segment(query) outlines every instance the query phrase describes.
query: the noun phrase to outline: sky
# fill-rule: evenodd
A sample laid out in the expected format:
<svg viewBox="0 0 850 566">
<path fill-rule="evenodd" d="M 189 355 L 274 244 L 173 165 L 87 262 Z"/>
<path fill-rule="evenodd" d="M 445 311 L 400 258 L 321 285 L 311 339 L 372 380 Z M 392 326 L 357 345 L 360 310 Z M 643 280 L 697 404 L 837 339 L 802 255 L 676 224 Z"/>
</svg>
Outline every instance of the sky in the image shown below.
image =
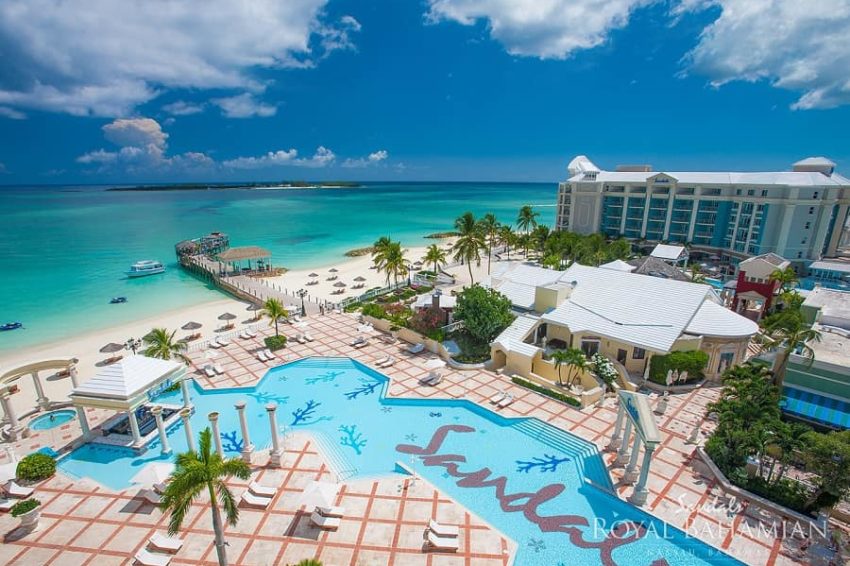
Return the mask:
<svg viewBox="0 0 850 566">
<path fill-rule="evenodd" d="M 784 170 L 801 157 L 825 155 L 838 163 L 838 171 L 850 172 L 850 41 L 850 0 L 373 0 L 175 0 L 171 1 L 89 0 L 0 0 L 0 184 L 129 183 L 185 181 L 363 180 L 556 181 L 565 179 L 567 162 L 584 153 L 603 169 L 622 163 L 649 163 L 659 170 Z"/>
</svg>

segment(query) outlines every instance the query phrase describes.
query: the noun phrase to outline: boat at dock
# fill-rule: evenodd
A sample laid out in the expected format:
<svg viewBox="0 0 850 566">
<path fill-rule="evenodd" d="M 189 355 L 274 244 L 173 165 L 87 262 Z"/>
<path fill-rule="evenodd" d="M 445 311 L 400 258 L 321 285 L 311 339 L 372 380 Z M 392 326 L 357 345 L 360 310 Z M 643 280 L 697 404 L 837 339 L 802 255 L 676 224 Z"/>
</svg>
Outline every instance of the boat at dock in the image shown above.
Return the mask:
<svg viewBox="0 0 850 566">
<path fill-rule="evenodd" d="M 161 262 L 152 260 L 145 260 L 134 263 L 126 273 L 127 276 L 133 278 L 163 273 L 165 269 L 164 265 Z"/>
</svg>

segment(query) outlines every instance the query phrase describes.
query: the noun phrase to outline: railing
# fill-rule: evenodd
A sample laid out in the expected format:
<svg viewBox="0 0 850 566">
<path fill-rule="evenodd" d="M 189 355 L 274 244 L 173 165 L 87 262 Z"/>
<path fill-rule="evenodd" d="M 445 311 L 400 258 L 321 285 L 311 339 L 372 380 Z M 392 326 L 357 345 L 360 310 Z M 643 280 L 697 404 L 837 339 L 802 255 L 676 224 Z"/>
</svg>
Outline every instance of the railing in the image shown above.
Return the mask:
<svg viewBox="0 0 850 566">
<path fill-rule="evenodd" d="M 350 297 L 344 299 L 338 303 L 341 308 L 343 308 L 353 303 L 360 302 L 391 292 L 399 288 L 407 287 L 407 280 L 406 280 L 378 289 L 373 289 L 358 296 Z"/>
<path fill-rule="evenodd" d="M 444 326 L 440 329 L 444 334 L 448 334 L 464 328 L 464 320 L 459 320 Z"/>
</svg>

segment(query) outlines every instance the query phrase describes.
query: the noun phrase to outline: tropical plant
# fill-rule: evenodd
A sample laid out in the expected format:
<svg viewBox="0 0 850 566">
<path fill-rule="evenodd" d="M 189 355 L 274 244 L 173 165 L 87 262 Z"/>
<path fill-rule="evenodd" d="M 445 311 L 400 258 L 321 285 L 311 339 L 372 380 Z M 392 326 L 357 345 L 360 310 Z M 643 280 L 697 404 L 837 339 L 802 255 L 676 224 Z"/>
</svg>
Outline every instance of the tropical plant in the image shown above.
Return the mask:
<svg viewBox="0 0 850 566">
<path fill-rule="evenodd" d="M 245 481 L 250 478 L 251 469 L 247 463 L 238 458 L 223 459 L 212 447 L 212 434 L 208 426 L 200 433 L 198 453 L 190 451 L 176 455 L 176 467 L 164 491 L 160 505 L 162 511 L 170 514 L 168 529 L 169 535 L 175 535 L 180 529 L 193 503 L 206 489 L 211 505 L 212 521 L 219 566 L 227 566 L 227 559 L 221 513 L 223 508 L 228 525 L 234 526 L 238 523 L 239 511 L 237 502 L 226 483 L 231 476 Z"/>
<path fill-rule="evenodd" d="M 517 227 L 521 230 L 525 231 L 526 236 L 528 236 L 531 230 L 537 226 L 537 221 L 536 219 L 540 214 L 534 211 L 532 205 L 525 205 L 520 208 L 517 219 Z M 528 249 L 528 243 L 526 240 L 525 247 L 525 254 L 527 257 Z"/>
<path fill-rule="evenodd" d="M 556 350 L 551 356 L 554 361 L 555 367 L 558 371 L 559 385 L 563 385 L 560 368 L 565 365 L 569 368 L 567 384 L 571 387 L 574 382 L 588 366 L 587 359 L 583 351 L 577 348 L 569 348 L 562 350 Z"/>
<path fill-rule="evenodd" d="M 806 359 L 808 367 L 813 363 L 815 355 L 814 349 L 808 343 L 821 341 L 821 333 L 806 324 L 799 310 L 787 309 L 764 318 L 762 324 L 763 333 L 759 337 L 767 350 L 773 350 L 777 352 L 773 367 L 773 381 L 781 390 L 784 380 L 791 354 L 796 353 Z"/>
<path fill-rule="evenodd" d="M 457 261 L 463 261 L 467 263 L 470 279 L 470 285 L 474 284 L 472 269 L 472 264 L 473 260 L 480 262 L 480 254 L 486 247 L 482 230 L 471 212 L 466 212 L 455 220 L 455 227 L 459 235 L 453 246 L 454 259 Z"/>
<path fill-rule="evenodd" d="M 10 511 L 12 517 L 18 517 L 35 509 L 41 505 L 40 500 L 33 498 L 29 498 L 31 499 L 22 500 L 13 505 Z"/>
<path fill-rule="evenodd" d="M 511 226 L 509 225 L 500 225 L 499 227 L 497 236 L 499 245 L 505 246 L 508 260 L 510 260 L 510 251 L 516 240 L 516 236 Z"/>
<path fill-rule="evenodd" d="M 23 480 L 32 481 L 39 481 L 50 477 L 54 475 L 56 468 L 56 462 L 55 458 L 47 454 L 36 452 L 26 456 L 19 461 L 16 467 L 16 477 Z"/>
<path fill-rule="evenodd" d="M 706 283 L 706 277 L 699 264 L 697 263 L 692 263 L 689 267 L 692 282 L 697 283 Z"/>
<path fill-rule="evenodd" d="M 436 244 L 431 244 L 427 249 L 425 255 L 422 257 L 422 261 L 426 264 L 434 265 L 434 271 L 435 275 L 439 273 L 440 268 L 446 264 L 447 255 L 445 250 Z"/>
<path fill-rule="evenodd" d="M 770 281 L 779 282 L 780 286 L 783 291 L 788 291 L 794 288 L 798 280 L 797 274 L 791 266 L 784 269 L 777 269 L 772 272 L 769 277 Z"/>
<path fill-rule="evenodd" d="M 323 566 L 321 561 L 320 561 L 316 559 L 304 559 L 299 562 L 298 562 L 296 566 Z"/>
<path fill-rule="evenodd" d="M 665 355 L 654 355 L 650 360 L 649 379 L 655 383 L 666 384 L 667 371 L 687 372 L 688 376 L 687 382 L 699 380 L 704 378 L 704 370 L 709 362 L 709 358 L 708 354 L 700 350 L 693 350 L 689 351 L 675 351 Z"/>
<path fill-rule="evenodd" d="M 287 336 L 275 335 L 277 336 L 269 336 L 264 338 L 264 343 L 266 347 L 272 351 L 275 351 L 284 348 L 287 342 Z"/>
<path fill-rule="evenodd" d="M 536 252 L 543 253 L 545 249 L 545 245 L 551 235 L 551 231 L 549 227 L 545 225 L 537 225 L 531 233 L 530 235 L 531 241 L 534 245 Z"/>
<path fill-rule="evenodd" d="M 822 500 L 824 495 L 830 496 L 825 505 L 830 506 L 846 495 L 850 489 L 850 431 L 844 430 L 826 433 L 810 432 L 805 435 L 804 440 L 806 447 L 804 458 L 806 462 L 806 470 L 817 474 L 812 480 L 816 487 L 807 502 L 807 507 L 811 506 Z"/>
<path fill-rule="evenodd" d="M 169 360 L 175 358 L 187 363 L 189 363 L 189 359 L 184 353 L 187 347 L 185 342 L 175 340 L 176 331 L 169 332 L 166 328 L 154 328 L 148 334 L 144 336 L 143 341 L 145 348 L 143 352 L 146 356 L 165 360 Z"/>
<path fill-rule="evenodd" d="M 288 312 L 284 307 L 280 300 L 276 298 L 269 298 L 264 303 L 262 311 L 260 311 L 260 315 L 270 318 L 269 326 L 274 326 L 275 330 L 275 336 L 279 336 L 279 320 L 289 316 Z"/>
<path fill-rule="evenodd" d="M 476 339 L 479 343 L 488 344 L 503 330 L 513 322 L 514 316 L 511 311 L 511 303 L 509 299 L 495 290 L 483 287 L 479 285 L 475 285 L 466 288 L 458 294 L 454 316 L 455 320 L 464 322 L 464 332 Z"/>
<path fill-rule="evenodd" d="M 479 222 L 480 227 L 486 239 L 486 243 L 488 259 L 488 274 L 490 273 L 492 253 L 493 246 L 495 245 L 498 237 L 499 224 L 495 216 L 491 213 L 488 213 L 483 216 Z"/>
</svg>

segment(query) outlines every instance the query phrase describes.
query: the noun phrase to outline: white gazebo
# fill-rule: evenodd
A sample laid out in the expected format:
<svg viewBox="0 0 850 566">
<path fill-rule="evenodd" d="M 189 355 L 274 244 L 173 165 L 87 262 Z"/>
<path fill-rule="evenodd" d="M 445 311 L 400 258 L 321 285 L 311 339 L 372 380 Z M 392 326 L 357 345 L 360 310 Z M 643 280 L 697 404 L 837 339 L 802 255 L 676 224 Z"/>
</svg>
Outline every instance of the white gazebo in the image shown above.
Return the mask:
<svg viewBox="0 0 850 566">
<path fill-rule="evenodd" d="M 647 395 L 624 390 L 618 392 L 619 405 L 614 430 L 608 449 L 617 450 L 616 465 L 626 465 L 623 483 L 637 483 L 633 493 L 629 500 L 636 505 L 644 505 L 649 494 L 646 486 L 653 452 L 662 441 Z M 644 449 L 643 461 L 638 474 L 638 457 L 642 444 Z M 634 429 L 634 441 L 630 440 Z"/>
<path fill-rule="evenodd" d="M 76 409 L 84 437 L 88 437 L 90 430 L 85 414 L 85 408 L 90 407 L 113 410 L 127 414 L 133 439 L 133 448 L 140 448 L 143 443 L 135 410 L 148 403 L 164 389 L 176 383 L 180 383 L 184 408 L 190 408 L 190 400 L 185 366 L 180 362 L 152 358 L 137 354 L 105 367 L 93 377 L 81 385 L 73 389 L 69 397 Z M 154 410 L 157 421 L 157 427 L 163 434 L 161 416 Z"/>
</svg>

